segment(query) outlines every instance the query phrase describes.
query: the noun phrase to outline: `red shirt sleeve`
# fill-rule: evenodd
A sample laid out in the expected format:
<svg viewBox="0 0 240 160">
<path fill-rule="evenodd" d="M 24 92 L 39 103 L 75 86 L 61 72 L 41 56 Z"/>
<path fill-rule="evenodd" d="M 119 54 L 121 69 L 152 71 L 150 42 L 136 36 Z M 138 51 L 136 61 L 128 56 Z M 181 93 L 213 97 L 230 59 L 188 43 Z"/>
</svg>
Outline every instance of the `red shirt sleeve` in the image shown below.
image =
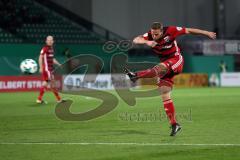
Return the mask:
<svg viewBox="0 0 240 160">
<path fill-rule="evenodd" d="M 186 33 L 186 28 L 184 27 L 170 26 L 169 29 L 170 34 L 172 34 L 172 36 L 177 37 L 181 35 L 187 34 Z"/>
<path fill-rule="evenodd" d="M 149 38 L 149 33 L 148 32 L 144 34 L 143 33 L 143 37 L 145 40 L 149 40 L 148 36 Z"/>
<path fill-rule="evenodd" d="M 44 55 L 46 52 L 45 47 L 43 47 L 40 52 L 40 55 Z"/>
</svg>

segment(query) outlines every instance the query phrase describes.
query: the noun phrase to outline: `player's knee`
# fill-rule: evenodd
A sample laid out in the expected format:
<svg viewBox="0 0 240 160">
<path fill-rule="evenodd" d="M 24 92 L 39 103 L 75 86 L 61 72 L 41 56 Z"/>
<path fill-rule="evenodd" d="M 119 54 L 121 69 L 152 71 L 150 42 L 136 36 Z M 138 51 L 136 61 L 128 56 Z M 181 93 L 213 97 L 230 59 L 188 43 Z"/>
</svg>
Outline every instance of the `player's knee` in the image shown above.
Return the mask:
<svg viewBox="0 0 240 160">
<path fill-rule="evenodd" d="M 167 74 L 168 70 L 167 66 L 165 64 L 161 63 L 159 64 L 160 70 L 160 74 L 163 75 Z"/>
<path fill-rule="evenodd" d="M 159 64 L 154 67 L 154 68 L 158 75 L 163 76 L 166 74 L 167 74 L 168 69 L 166 65 L 162 63 Z"/>
<path fill-rule="evenodd" d="M 48 82 L 46 81 L 45 81 L 41 84 L 45 87 L 49 86 L 48 85 Z"/>
<path fill-rule="evenodd" d="M 169 91 L 168 93 L 161 94 L 162 101 L 165 101 L 171 99 L 171 95 Z"/>
<path fill-rule="evenodd" d="M 162 98 L 164 100 L 170 99 L 171 95 L 171 89 L 172 91 L 171 87 L 165 86 L 161 86 L 160 88 L 159 86 L 159 91 Z"/>
</svg>

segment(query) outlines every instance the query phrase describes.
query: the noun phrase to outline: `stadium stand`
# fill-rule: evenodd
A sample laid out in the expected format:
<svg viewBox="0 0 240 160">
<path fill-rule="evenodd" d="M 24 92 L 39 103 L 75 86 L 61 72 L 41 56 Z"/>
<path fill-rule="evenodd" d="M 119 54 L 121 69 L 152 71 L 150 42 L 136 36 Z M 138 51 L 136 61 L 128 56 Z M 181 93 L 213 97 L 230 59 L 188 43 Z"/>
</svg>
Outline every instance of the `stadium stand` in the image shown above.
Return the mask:
<svg viewBox="0 0 240 160">
<path fill-rule="evenodd" d="M 93 31 L 92 28 L 87 28 L 84 22 L 81 26 L 81 20 L 80 23 L 76 23 L 70 19 L 66 18 L 55 10 L 48 8 L 49 4 L 46 4 L 46 1 L 42 1 L 24 0 L 0 0 L 0 9 L 1 7 L 0 15 L 8 15 L 6 16 L 1 16 L 5 18 L 0 20 L 0 27 L 1 25 L 0 34 L 0 42 L 5 43 L 23 43 L 42 43 L 45 37 L 50 34 L 54 36 L 58 43 L 69 44 L 82 44 L 86 43 L 91 44 L 104 42 L 108 37 L 99 34 Z M 51 3 L 54 7 L 52 8 L 59 8 Z"/>
<path fill-rule="evenodd" d="M 20 38 L 19 38 L 12 34 L 3 30 L 4 29 L 0 28 L 0 43 L 21 43 L 23 40 Z"/>
</svg>

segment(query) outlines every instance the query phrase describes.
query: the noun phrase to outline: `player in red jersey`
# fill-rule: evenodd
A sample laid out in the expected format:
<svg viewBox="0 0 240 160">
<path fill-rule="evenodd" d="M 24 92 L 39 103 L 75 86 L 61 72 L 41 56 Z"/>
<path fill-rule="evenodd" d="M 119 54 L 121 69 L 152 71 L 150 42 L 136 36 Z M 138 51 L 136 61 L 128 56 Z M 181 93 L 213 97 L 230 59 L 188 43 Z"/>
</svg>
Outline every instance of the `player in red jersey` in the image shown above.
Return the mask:
<svg viewBox="0 0 240 160">
<path fill-rule="evenodd" d="M 54 57 L 54 50 L 53 46 L 54 42 L 53 36 L 47 36 L 46 40 L 46 44 L 42 49 L 40 53 L 39 60 L 39 65 L 40 69 L 39 70 L 42 75 L 44 81 L 41 88 L 40 87 L 40 92 L 38 98 L 36 102 L 40 104 L 42 103 L 46 103 L 46 102 L 42 100 L 44 93 L 49 87 L 51 90 L 54 94 L 57 100 L 57 102 L 61 102 L 61 98 L 55 86 L 54 79 L 54 77 L 52 73 L 54 68 L 54 64 L 58 66 L 62 66 L 61 65 Z"/>
<path fill-rule="evenodd" d="M 173 85 L 173 80 L 174 76 L 182 72 L 183 68 L 184 60 L 182 56 L 179 48 L 175 39 L 179 36 L 187 34 L 202 35 L 206 36 L 211 39 L 216 39 L 216 33 L 198 29 L 192 28 L 188 28 L 172 26 L 164 27 L 160 22 L 154 22 L 151 27 L 150 31 L 146 33 L 135 38 L 133 41 L 134 44 L 144 44 L 152 48 L 152 49 L 157 55 L 160 59 L 160 63 L 152 68 L 145 70 L 136 72 L 132 72 L 126 68 L 125 69 L 126 74 L 129 76 L 130 80 L 134 82 L 140 78 L 149 78 L 158 77 L 158 84 L 157 82 L 162 99 L 165 111 L 169 119 L 172 129 L 170 136 L 175 136 L 177 132 L 181 130 L 181 126 L 177 123 L 175 115 L 175 110 L 173 102 L 171 98 L 171 92 Z"/>
</svg>

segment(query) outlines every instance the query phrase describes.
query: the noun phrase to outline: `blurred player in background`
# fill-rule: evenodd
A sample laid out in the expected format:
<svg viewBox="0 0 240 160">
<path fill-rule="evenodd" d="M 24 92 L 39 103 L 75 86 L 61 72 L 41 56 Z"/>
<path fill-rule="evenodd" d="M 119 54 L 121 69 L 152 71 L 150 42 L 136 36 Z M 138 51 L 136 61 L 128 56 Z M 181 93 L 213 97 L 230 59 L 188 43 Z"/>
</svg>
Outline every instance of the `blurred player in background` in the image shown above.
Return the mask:
<svg viewBox="0 0 240 160">
<path fill-rule="evenodd" d="M 157 82 L 162 99 L 165 111 L 169 119 L 171 126 L 172 130 L 169 136 L 176 136 L 177 132 L 181 130 L 180 124 L 176 122 L 175 110 L 173 102 L 171 98 L 171 92 L 173 85 L 173 80 L 174 76 L 182 72 L 183 68 L 184 61 L 179 48 L 177 44 L 176 39 L 178 36 L 187 34 L 200 35 L 208 36 L 211 40 L 216 38 L 216 33 L 192 28 L 177 27 L 175 26 L 164 27 L 160 22 L 154 22 L 151 27 L 150 31 L 144 34 L 137 37 L 133 40 L 133 43 L 138 44 L 144 44 L 152 48 L 157 55 L 160 59 L 160 63 L 152 68 L 145 70 L 136 72 L 132 72 L 126 68 L 125 69 L 126 74 L 129 76 L 130 80 L 134 82 L 140 78 L 149 78 L 158 77 L 158 84 Z"/>
<path fill-rule="evenodd" d="M 54 42 L 53 36 L 47 36 L 46 39 L 46 44 L 42 49 L 40 53 L 39 60 L 39 64 L 40 68 L 39 70 L 42 75 L 44 81 L 41 88 L 40 87 L 40 92 L 36 102 L 39 104 L 46 103 L 48 102 L 44 101 L 43 101 L 42 97 L 47 89 L 50 88 L 50 89 L 54 94 L 56 98 L 57 102 L 61 102 L 62 100 L 55 86 L 55 82 L 53 73 L 54 67 L 53 65 L 61 66 L 61 65 L 54 57 L 54 50 L 53 46 Z"/>
</svg>

